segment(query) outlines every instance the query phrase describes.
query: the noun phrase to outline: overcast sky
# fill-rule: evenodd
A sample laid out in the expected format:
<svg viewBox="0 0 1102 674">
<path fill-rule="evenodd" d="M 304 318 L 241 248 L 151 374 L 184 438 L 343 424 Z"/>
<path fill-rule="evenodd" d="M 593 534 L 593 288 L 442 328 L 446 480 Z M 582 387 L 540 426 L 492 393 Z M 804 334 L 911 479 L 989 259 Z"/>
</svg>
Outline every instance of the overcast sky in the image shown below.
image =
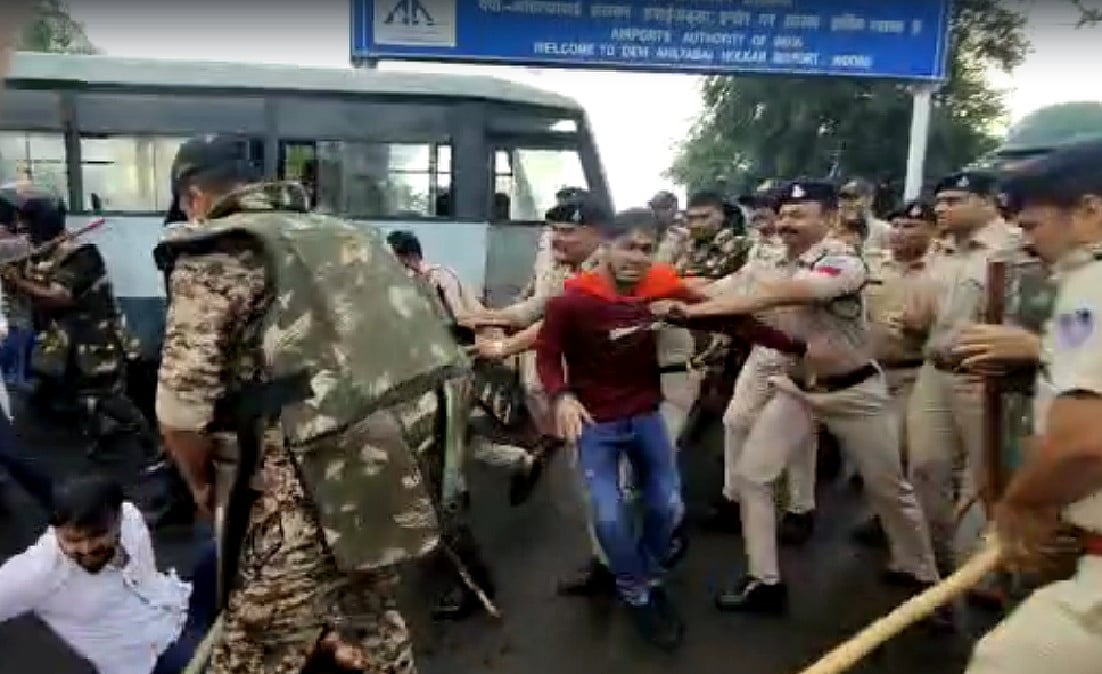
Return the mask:
<svg viewBox="0 0 1102 674">
<path fill-rule="evenodd" d="M 122 56 L 257 62 L 338 67 L 349 66 L 349 0 L 238 2 L 231 0 L 144 0 L 71 0 L 72 15 L 84 24 L 90 40 L 108 54 Z M 698 78 L 691 76 L 548 70 L 510 67 L 383 64 L 384 69 L 412 69 L 437 72 L 478 72 L 506 77 L 563 93 L 581 102 L 589 113 L 618 208 L 641 204 L 658 189 L 670 187 L 661 175 L 670 163 L 673 145 L 684 136 L 699 109 Z M 1098 75 L 1102 57 L 1102 28 L 1073 30 L 1073 14 L 1062 1 L 1033 0 L 1028 33 L 1035 51 L 1011 79 L 995 78 L 999 85 L 1010 89 L 1009 104 L 1014 120 L 1043 105 L 1072 100 L 1102 100 L 1102 76 Z M 1030 0 L 1007 0 L 1011 4 Z"/>
</svg>

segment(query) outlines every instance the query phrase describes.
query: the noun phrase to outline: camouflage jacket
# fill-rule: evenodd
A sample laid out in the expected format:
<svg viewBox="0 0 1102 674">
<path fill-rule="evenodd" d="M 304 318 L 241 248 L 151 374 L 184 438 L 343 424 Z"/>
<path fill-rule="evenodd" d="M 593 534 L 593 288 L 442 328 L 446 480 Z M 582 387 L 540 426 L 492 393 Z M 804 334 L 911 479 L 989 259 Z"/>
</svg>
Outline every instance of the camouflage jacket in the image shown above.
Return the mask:
<svg viewBox="0 0 1102 674">
<path fill-rule="evenodd" d="M 96 244 L 73 241 L 64 241 L 32 257 L 24 263 L 23 273 L 27 280 L 46 287 L 61 287 L 68 291 L 75 305 L 62 309 L 48 308 L 31 303 L 37 333 L 31 363 L 32 370 L 41 375 L 54 378 L 63 378 L 70 363 L 75 367 L 78 380 L 94 380 L 97 385 L 120 385 L 111 378 L 120 378 L 126 357 L 137 352 L 137 345 L 126 330 L 102 256 Z"/>
<path fill-rule="evenodd" d="M 433 295 L 408 276 L 376 231 L 305 211 L 306 197 L 297 184 L 260 184 L 235 192 L 216 205 L 207 223 L 172 227 L 156 252 L 159 266 L 170 274 L 170 310 L 158 402 L 162 422 L 174 426 L 173 404 L 182 400 L 240 399 L 247 403 L 265 399 L 269 392 L 299 386 L 299 393 L 260 413 L 277 415 L 282 434 L 330 550 L 342 571 L 358 571 L 380 567 L 423 554 L 436 545 L 436 523 L 413 453 L 424 440 L 408 410 L 446 380 L 464 374 L 469 363 L 441 320 Z M 213 347 L 173 322 L 180 313 L 214 311 L 190 305 L 193 296 L 209 297 L 211 293 L 197 292 L 187 268 L 206 265 L 206 283 L 224 283 L 209 271 L 250 262 L 259 275 L 239 275 L 237 282 L 219 290 L 232 301 L 220 314 L 195 319 L 225 331 L 225 342 Z M 207 383 L 214 390 L 191 391 L 194 373 L 168 377 L 165 368 L 205 370 L 199 358 L 225 364 L 220 380 Z M 209 413 L 192 416 L 191 423 L 208 422 Z"/>
<path fill-rule="evenodd" d="M 686 229 L 674 227 L 669 229 L 660 244 L 656 256 L 656 261 L 670 264 L 682 275 L 717 281 L 737 272 L 743 267 L 749 258 L 753 243 L 751 237 L 738 235 L 729 228 L 721 228 L 713 238 L 701 241 L 693 240 Z M 701 367 L 715 375 L 719 374 L 725 366 L 731 341 L 728 336 L 694 330 L 692 334 L 692 355 L 689 359 L 691 367 Z M 684 339 L 671 334 L 660 339 L 661 351 L 684 352 Z M 674 359 L 665 357 L 662 364 L 671 364 Z"/>
<path fill-rule="evenodd" d="M 694 276 L 711 280 L 717 280 L 736 272 L 744 265 L 748 258 L 753 242 L 750 237 L 737 234 L 729 228 L 721 228 L 713 238 L 701 241 L 693 240 L 684 228 L 670 228 L 660 244 L 655 260 L 673 265 L 681 275 Z"/>
</svg>

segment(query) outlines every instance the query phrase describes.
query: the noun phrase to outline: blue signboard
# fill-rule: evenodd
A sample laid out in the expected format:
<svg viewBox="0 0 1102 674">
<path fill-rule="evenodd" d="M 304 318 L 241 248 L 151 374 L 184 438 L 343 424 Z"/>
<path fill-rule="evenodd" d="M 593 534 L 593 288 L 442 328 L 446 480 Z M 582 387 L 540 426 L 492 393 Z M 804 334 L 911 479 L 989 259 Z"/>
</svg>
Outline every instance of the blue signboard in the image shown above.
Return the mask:
<svg viewBox="0 0 1102 674">
<path fill-rule="evenodd" d="M 937 81 L 945 77 L 951 0 L 578 0 L 352 0 L 352 59 L 391 59 L 523 64 L 552 67 L 589 67 L 629 70 L 726 74 L 744 73 L 855 76 Z"/>
</svg>

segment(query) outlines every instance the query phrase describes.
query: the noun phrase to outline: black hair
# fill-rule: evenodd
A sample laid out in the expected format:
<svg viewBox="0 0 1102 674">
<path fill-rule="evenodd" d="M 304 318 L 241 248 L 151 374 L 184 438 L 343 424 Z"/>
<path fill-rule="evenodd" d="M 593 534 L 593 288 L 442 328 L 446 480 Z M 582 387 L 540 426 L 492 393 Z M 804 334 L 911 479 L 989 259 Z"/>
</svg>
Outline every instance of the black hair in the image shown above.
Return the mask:
<svg viewBox="0 0 1102 674">
<path fill-rule="evenodd" d="M 693 193 L 689 198 L 687 204 L 687 208 L 715 207 L 723 212 L 727 205 L 727 201 L 721 193 L 711 190 L 706 190 Z"/>
<path fill-rule="evenodd" d="M 123 491 L 119 483 L 108 477 L 100 475 L 80 475 L 66 480 L 55 487 L 53 495 L 53 511 L 50 518 L 50 524 L 55 527 L 69 526 L 96 535 L 105 533 L 120 520 L 123 500 Z"/>
<path fill-rule="evenodd" d="M 386 238 L 387 243 L 391 248 L 395 255 L 411 255 L 419 258 L 423 257 L 422 247 L 418 238 L 411 232 L 407 230 L 397 230 L 389 233 Z"/>
<path fill-rule="evenodd" d="M 632 208 L 618 213 L 613 217 L 598 225 L 598 230 L 602 238 L 606 240 L 615 239 L 635 231 L 644 231 L 656 233 L 660 227 L 659 219 L 650 208 Z"/>
<path fill-rule="evenodd" d="M 47 242 L 61 235 L 65 230 L 65 223 L 67 210 L 63 201 L 57 197 L 43 195 L 30 198 L 25 202 L 20 210 L 20 215 L 24 219 L 26 228 L 33 243 L 40 244 Z"/>
</svg>

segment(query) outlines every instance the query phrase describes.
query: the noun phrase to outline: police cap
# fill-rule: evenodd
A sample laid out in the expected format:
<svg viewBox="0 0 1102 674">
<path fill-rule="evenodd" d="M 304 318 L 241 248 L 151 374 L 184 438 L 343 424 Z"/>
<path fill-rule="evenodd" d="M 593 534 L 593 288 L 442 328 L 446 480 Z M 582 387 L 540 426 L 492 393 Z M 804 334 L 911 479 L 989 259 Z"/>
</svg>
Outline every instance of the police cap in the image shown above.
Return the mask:
<svg viewBox="0 0 1102 674">
<path fill-rule="evenodd" d="M 174 192 L 183 192 L 188 184 L 197 180 L 204 181 L 228 183 L 247 183 L 256 181 L 260 174 L 249 160 L 247 144 L 243 139 L 231 135 L 209 134 L 186 140 L 179 148 L 172 166 L 172 187 Z"/>
<path fill-rule="evenodd" d="M 918 220 L 930 223 L 936 222 L 936 214 L 932 205 L 928 202 L 924 200 L 913 200 L 906 203 L 901 207 L 890 213 L 888 217 L 889 221 L 900 219 Z"/>
<path fill-rule="evenodd" d="M 998 180 L 994 174 L 980 171 L 962 171 L 947 175 L 938 182 L 934 190 L 935 194 L 950 191 L 955 191 L 968 193 L 983 197 L 991 196 L 997 193 Z"/>
<path fill-rule="evenodd" d="M 785 205 L 809 202 L 819 203 L 826 210 L 833 210 L 837 206 L 838 194 L 834 185 L 828 182 L 816 181 L 793 181 L 779 188 L 776 194 L 776 203 L 778 208 Z"/>
<path fill-rule="evenodd" d="M 1102 196 L 1102 140 L 1092 140 L 1063 148 L 1042 156 L 1019 163 L 1006 173 L 1002 182 L 1002 199 L 1004 207 L 1014 212 L 1031 203 L 1061 206 L 1072 206 L 1085 196 L 1090 195 Z"/>
</svg>

